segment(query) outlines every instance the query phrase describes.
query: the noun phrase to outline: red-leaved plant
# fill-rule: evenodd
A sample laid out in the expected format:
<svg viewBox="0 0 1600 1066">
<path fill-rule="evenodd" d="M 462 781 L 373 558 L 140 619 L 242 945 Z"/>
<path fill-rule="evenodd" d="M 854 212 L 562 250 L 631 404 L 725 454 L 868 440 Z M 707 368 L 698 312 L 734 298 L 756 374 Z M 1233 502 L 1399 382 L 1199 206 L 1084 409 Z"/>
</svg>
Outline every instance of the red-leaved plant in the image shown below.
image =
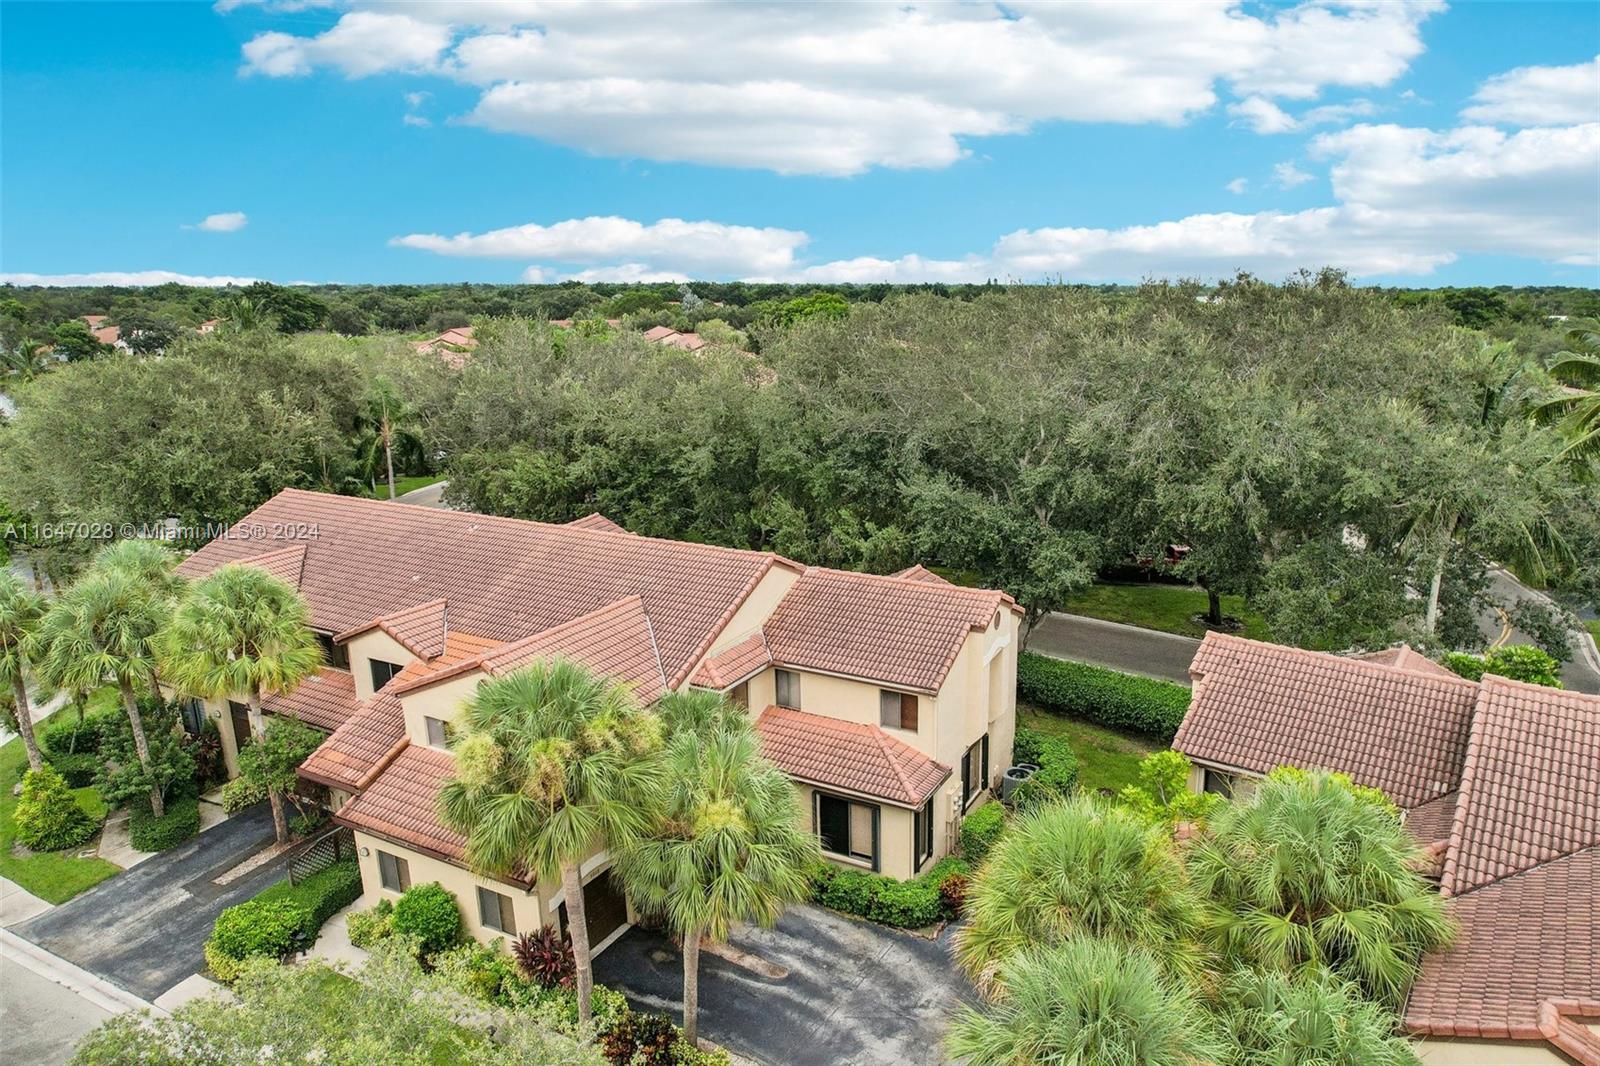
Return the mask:
<svg viewBox="0 0 1600 1066">
<path fill-rule="evenodd" d="M 523 978 L 544 988 L 571 987 L 575 979 L 575 963 L 570 939 L 551 926 L 546 926 L 533 933 L 523 933 L 513 944 L 512 953 L 519 972 Z"/>
</svg>

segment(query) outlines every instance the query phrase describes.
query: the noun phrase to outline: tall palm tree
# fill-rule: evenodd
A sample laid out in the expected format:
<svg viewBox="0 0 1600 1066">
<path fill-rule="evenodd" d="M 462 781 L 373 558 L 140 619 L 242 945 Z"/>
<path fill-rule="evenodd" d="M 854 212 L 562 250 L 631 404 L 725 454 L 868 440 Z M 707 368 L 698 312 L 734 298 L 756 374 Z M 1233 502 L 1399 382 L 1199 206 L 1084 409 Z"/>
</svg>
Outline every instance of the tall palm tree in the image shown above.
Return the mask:
<svg viewBox="0 0 1600 1066">
<path fill-rule="evenodd" d="M 264 743 L 266 734 L 262 705 L 262 693 L 287 693 L 318 672 L 323 663 L 321 647 L 309 627 L 311 613 L 301 595 L 289 585 L 257 568 L 230 563 L 189 586 L 161 640 L 161 659 L 168 681 L 181 691 L 207 698 L 245 696 L 251 731 L 255 742 Z M 281 794 L 273 789 L 269 795 L 277 842 L 282 845 L 289 838 Z"/>
<path fill-rule="evenodd" d="M 1287 972 L 1318 965 L 1360 985 L 1368 994 L 1397 1007 L 1416 975 L 1423 954 L 1448 943 L 1453 929 L 1440 896 L 1415 872 L 1420 854 L 1392 805 L 1374 790 L 1355 787 L 1340 775 L 1280 769 L 1267 777 L 1248 801 L 1231 804 L 1212 820 L 1211 832 L 1191 850 L 1188 864 L 1196 887 L 1208 904 L 1211 925 L 1222 953 L 1240 962 Z"/>
<path fill-rule="evenodd" d="M 1555 421 L 1568 441 L 1560 456 L 1586 470 L 1592 462 L 1600 458 L 1600 325 L 1590 322 L 1569 330 L 1567 334 L 1568 349 L 1554 354 L 1548 368 L 1548 373 L 1562 385 L 1562 394 L 1535 406 L 1535 416 L 1546 421 Z"/>
<path fill-rule="evenodd" d="M 593 981 L 580 863 L 603 847 L 621 851 L 646 828 L 661 780 L 658 724 L 639 707 L 630 690 L 565 659 L 543 660 L 482 685 L 465 707 L 455 740 L 456 772 L 439 793 L 441 821 L 467 838 L 466 857 L 473 870 L 494 876 L 511 874 L 561 880 L 574 954 L 580 1021 L 588 1023 Z"/>
<path fill-rule="evenodd" d="M 150 755 L 135 685 L 154 685 L 156 658 L 155 641 L 171 614 L 171 599 L 153 594 L 149 586 L 132 573 L 113 567 L 93 568 L 57 599 L 40 621 L 28 646 L 41 681 L 51 690 L 80 694 L 90 692 L 109 680 L 116 685 L 131 726 L 135 750 L 146 773 L 150 768 Z M 150 797 L 151 811 L 158 817 L 165 813 L 160 786 L 152 782 Z"/>
<path fill-rule="evenodd" d="M 984 990 L 992 992 L 1009 983 L 1009 959 L 1030 946 L 1054 944 L 1076 934 L 1100 936 L 1147 947 L 1167 966 L 1184 975 L 1196 973 L 1204 959 L 1197 936 L 1203 913 L 1167 834 L 1125 809 L 1084 797 L 1047 805 L 1019 819 L 999 841 L 970 885 L 966 906 L 967 924 L 956 933 L 956 958 Z"/>
<path fill-rule="evenodd" d="M 821 857 L 815 836 L 801 830 L 795 811 L 793 785 L 783 773 L 759 755 L 757 737 L 735 707 L 732 714 L 717 715 L 710 703 L 729 705 L 719 695 L 705 693 L 666 699 L 669 714 L 688 710 L 701 720 L 702 729 L 682 728 L 669 736 L 665 759 L 667 781 L 650 831 L 621 853 L 618 866 L 628 894 L 644 911 L 661 914 L 683 942 L 683 1030 L 691 1045 L 697 1040 L 698 964 L 702 940 L 725 941 L 734 923 L 753 921 L 770 926 L 789 904 L 804 899 L 808 888 L 807 869 Z"/>
<path fill-rule="evenodd" d="M 1221 1036 L 1234 1055 L 1226 1060 L 1234 1066 L 1276 1066 L 1313 1062 L 1321 1066 L 1421 1066 L 1408 1040 L 1395 1032 L 1394 1017 L 1383 1006 L 1365 998 L 1358 987 L 1321 970 L 1294 977 L 1279 973 L 1240 969 L 1225 982 L 1215 1005 Z"/>
<path fill-rule="evenodd" d="M 946 1043 L 951 1056 L 974 1066 L 1196 1066 L 1217 1061 L 1223 1051 L 1205 1011 L 1148 951 L 1116 941 L 1075 935 L 1051 947 L 1031 947 L 1008 962 L 1005 995 L 980 1010 L 966 1007 L 953 1023 Z"/>
<path fill-rule="evenodd" d="M 26 683 L 28 658 L 24 649 L 44 612 L 43 599 L 10 570 L 0 570 L 0 687 L 9 687 L 17 721 L 17 730 L 23 741 L 30 769 L 42 769 L 43 761 L 35 734 Z"/>
<path fill-rule="evenodd" d="M 394 456 L 397 450 L 414 458 L 421 450 L 420 438 L 414 430 L 415 412 L 388 378 L 380 376 L 373 379 L 363 399 L 361 415 L 364 431 L 361 460 L 370 477 L 376 470 L 381 457 L 387 480 L 389 499 L 396 499 Z"/>
</svg>

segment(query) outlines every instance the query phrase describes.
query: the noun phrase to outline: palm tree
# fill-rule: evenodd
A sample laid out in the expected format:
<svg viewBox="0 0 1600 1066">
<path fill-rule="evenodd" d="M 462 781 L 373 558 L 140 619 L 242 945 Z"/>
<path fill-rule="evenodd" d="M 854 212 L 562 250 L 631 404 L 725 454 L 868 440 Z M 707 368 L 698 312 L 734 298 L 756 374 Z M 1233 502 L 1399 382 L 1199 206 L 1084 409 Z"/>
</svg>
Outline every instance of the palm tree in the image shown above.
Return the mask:
<svg viewBox="0 0 1600 1066">
<path fill-rule="evenodd" d="M 737 708 L 719 715 L 714 705 L 733 706 L 714 693 L 666 697 L 664 718 L 694 717 L 702 728 L 681 728 L 669 736 L 665 759 L 667 777 L 651 831 L 622 852 L 617 866 L 629 895 L 644 911 L 659 913 L 683 941 L 683 1030 L 691 1046 L 697 1038 L 698 964 L 702 940 L 725 941 L 734 923 L 753 921 L 770 926 L 788 905 L 807 895 L 809 868 L 821 857 L 815 836 L 802 831 L 796 816 L 793 785 L 783 773 L 759 755 L 757 737 Z"/>
<path fill-rule="evenodd" d="M 683 734 L 693 734 L 709 738 L 723 731 L 744 729 L 750 727 L 750 719 L 745 709 L 718 693 L 704 690 L 690 690 L 682 692 L 672 692 L 662 696 L 653 707 L 654 715 L 659 719 L 668 738 L 675 738 Z"/>
<path fill-rule="evenodd" d="M 94 568 L 62 594 L 43 616 L 31 638 L 30 653 L 42 682 L 51 690 L 80 694 L 92 691 L 109 680 L 116 685 L 130 722 L 135 749 L 144 770 L 149 773 L 151 762 L 135 684 L 154 684 L 156 658 L 155 641 L 171 614 L 171 600 L 156 594 L 133 573 L 113 567 Z M 160 818 L 165 812 L 160 786 L 152 781 L 150 796 L 151 812 Z"/>
<path fill-rule="evenodd" d="M 0 687 L 8 687 L 15 706 L 17 730 L 23 741 L 30 769 L 42 769 L 43 761 L 35 734 L 26 684 L 27 658 L 24 649 L 44 612 L 43 599 L 9 570 L 0 570 Z"/>
<path fill-rule="evenodd" d="M 1568 442 L 1559 456 L 1586 470 L 1593 461 L 1600 458 L 1600 325 L 1590 322 L 1569 330 L 1567 334 L 1568 349 L 1554 354 L 1548 368 L 1548 373 L 1563 386 L 1561 395 L 1535 406 L 1535 416 L 1545 421 L 1555 421 Z"/>
<path fill-rule="evenodd" d="M 1239 970 L 1225 983 L 1216 1005 L 1221 1037 L 1235 1053 L 1230 1061 L 1239 1066 L 1278 1066 L 1282 1064 L 1315 1062 L 1321 1066 L 1421 1066 L 1408 1041 L 1395 1032 L 1394 1018 L 1379 1004 L 1365 998 L 1358 987 L 1321 970 L 1293 977 L 1280 973 Z"/>
<path fill-rule="evenodd" d="M 414 458 L 421 448 L 420 439 L 413 428 L 415 412 L 388 378 L 380 376 L 373 379 L 363 399 L 361 417 L 365 435 L 361 447 L 361 460 L 369 475 L 376 471 L 380 457 L 387 476 L 389 499 L 396 499 L 394 464 L 394 454 L 397 449 Z"/>
<path fill-rule="evenodd" d="M 1453 930 L 1441 898 L 1416 871 L 1420 854 L 1392 805 L 1377 790 L 1358 788 L 1341 775 L 1279 769 L 1262 782 L 1248 802 L 1231 804 L 1213 819 L 1211 831 L 1190 853 L 1189 867 L 1197 889 L 1208 904 L 1218 945 L 1225 955 L 1243 963 L 1283 971 L 1318 965 L 1360 985 L 1370 995 L 1397 1007 L 1415 977 L 1423 954 L 1447 943 Z"/>
<path fill-rule="evenodd" d="M 647 829 L 660 781 L 658 724 L 639 707 L 630 690 L 563 658 L 538 662 L 482 685 L 465 707 L 455 742 L 456 772 L 438 796 L 441 821 L 467 838 L 466 859 L 479 873 L 561 879 L 575 962 L 580 1022 L 588 1023 L 593 981 L 580 863 L 603 847 L 623 851 L 629 841 Z"/>
<path fill-rule="evenodd" d="M 1125 809 L 1082 797 L 1047 805 L 1019 819 L 1000 840 L 970 884 L 966 906 L 968 921 L 956 934 L 956 958 L 985 991 L 994 992 L 1011 981 L 1009 959 L 1030 946 L 1055 944 L 1080 933 L 1145 946 L 1176 973 L 1195 974 L 1202 960 L 1199 938 L 1203 912 L 1167 834 Z"/>
<path fill-rule="evenodd" d="M 946 1043 L 951 1056 L 974 1066 L 1192 1066 L 1216 1061 L 1223 1049 L 1212 1033 L 1209 1016 L 1187 992 L 1165 974 L 1160 963 L 1147 951 L 1115 941 L 1074 934 L 1055 946 L 1028 948 L 1007 963 L 1006 994 L 981 1010 L 966 1007 L 953 1023 Z"/>
<path fill-rule="evenodd" d="M 262 706 L 262 693 L 289 693 L 323 666 L 321 647 L 309 627 L 310 611 L 297 590 L 256 567 L 229 564 L 190 586 L 174 613 L 161 642 L 163 668 L 170 683 L 183 692 L 206 698 L 245 696 L 253 740 L 264 744 L 266 735 Z M 273 789 L 269 795 L 277 842 L 281 845 L 289 839 L 281 794 Z"/>
</svg>

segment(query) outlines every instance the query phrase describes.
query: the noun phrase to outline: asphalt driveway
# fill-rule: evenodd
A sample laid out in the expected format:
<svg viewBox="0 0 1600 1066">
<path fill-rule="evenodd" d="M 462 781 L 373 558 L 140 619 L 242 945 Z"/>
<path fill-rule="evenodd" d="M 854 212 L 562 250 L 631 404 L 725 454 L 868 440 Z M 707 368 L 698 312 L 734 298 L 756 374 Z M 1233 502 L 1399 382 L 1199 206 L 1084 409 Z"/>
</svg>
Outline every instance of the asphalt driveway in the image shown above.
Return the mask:
<svg viewBox="0 0 1600 1066">
<path fill-rule="evenodd" d="M 951 961 L 949 929 L 935 942 L 806 906 L 790 909 L 773 930 L 750 930 L 734 936 L 733 945 L 789 970 L 786 978 L 768 979 L 705 952 L 701 952 L 700 1035 L 767 1066 L 888 1066 L 944 1063 L 941 1047 L 944 1031 L 959 1004 L 975 1002 L 974 992 Z M 623 992 L 636 1007 L 665 1013 L 681 1021 L 681 954 L 664 935 L 635 928 L 627 933 L 594 961 L 596 980 Z"/>
<path fill-rule="evenodd" d="M 224 887 L 212 883 L 215 878 L 272 842 L 273 832 L 269 808 L 264 803 L 228 819 L 174 849 L 153 857 L 59 906 L 12 928 L 14 933 L 149 1001 L 205 967 L 202 949 L 218 914 L 228 906 L 244 901 L 283 876 L 281 859 L 270 862 Z"/>
</svg>

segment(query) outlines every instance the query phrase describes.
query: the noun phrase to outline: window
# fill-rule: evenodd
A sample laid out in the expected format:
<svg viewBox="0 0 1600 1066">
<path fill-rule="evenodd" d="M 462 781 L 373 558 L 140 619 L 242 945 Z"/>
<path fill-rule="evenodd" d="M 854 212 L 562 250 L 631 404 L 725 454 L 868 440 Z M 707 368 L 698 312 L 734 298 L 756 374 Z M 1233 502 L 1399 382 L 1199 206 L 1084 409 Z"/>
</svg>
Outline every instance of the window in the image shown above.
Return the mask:
<svg viewBox="0 0 1600 1066">
<path fill-rule="evenodd" d="M 236 751 L 241 751 L 251 743 L 253 737 L 248 706 L 229 699 L 228 704 L 233 731 Z"/>
<path fill-rule="evenodd" d="M 748 709 L 749 705 L 749 682 L 745 681 L 738 684 L 728 691 L 727 698 L 736 705 Z"/>
<path fill-rule="evenodd" d="M 314 633 L 322 649 L 324 661 L 327 665 L 344 670 L 349 670 L 349 660 L 348 649 L 345 645 L 335 643 L 331 635 L 322 633 Z"/>
<path fill-rule="evenodd" d="M 1233 775 L 1223 772 L 1210 769 L 1206 769 L 1204 773 L 1203 791 L 1206 793 L 1217 794 L 1229 799 L 1233 796 L 1235 788 L 1235 780 Z"/>
<path fill-rule="evenodd" d="M 379 660 L 373 659 L 369 661 L 374 692 L 383 688 L 401 669 L 399 665 Z"/>
<path fill-rule="evenodd" d="M 880 722 L 883 727 L 916 731 L 918 727 L 918 697 L 913 694 L 886 690 L 880 690 Z"/>
<path fill-rule="evenodd" d="M 880 811 L 876 805 L 858 803 L 816 791 L 814 815 L 815 826 L 822 850 L 838 855 L 847 856 L 870 864 L 873 870 L 878 870 L 878 842 Z"/>
<path fill-rule="evenodd" d="M 775 670 L 776 702 L 778 706 L 790 709 L 800 709 L 800 679 L 798 674 L 785 670 L 780 669 Z"/>
<path fill-rule="evenodd" d="M 989 738 L 986 734 L 967 750 L 962 760 L 962 799 L 963 809 L 970 805 L 973 799 L 987 788 L 989 749 Z"/>
<path fill-rule="evenodd" d="M 428 744 L 434 747 L 443 748 L 447 746 L 448 740 L 445 721 L 431 717 L 424 718 Z"/>
<path fill-rule="evenodd" d="M 913 822 L 913 852 L 915 859 L 914 872 L 920 872 L 923 865 L 933 854 L 933 834 L 934 800 L 931 796 L 920 810 L 915 812 Z"/>
<path fill-rule="evenodd" d="M 506 895 L 478 886 L 477 893 L 480 922 L 485 928 L 515 936 L 517 932 L 511 898 Z"/>
<path fill-rule="evenodd" d="M 380 879 L 383 888 L 396 892 L 403 892 L 409 888 L 411 883 L 407 860 L 380 850 L 378 856 Z"/>
<path fill-rule="evenodd" d="M 206 712 L 203 704 L 200 700 L 193 698 L 184 698 L 179 704 L 183 729 L 191 736 L 198 736 L 202 732 L 206 718 Z"/>
</svg>

